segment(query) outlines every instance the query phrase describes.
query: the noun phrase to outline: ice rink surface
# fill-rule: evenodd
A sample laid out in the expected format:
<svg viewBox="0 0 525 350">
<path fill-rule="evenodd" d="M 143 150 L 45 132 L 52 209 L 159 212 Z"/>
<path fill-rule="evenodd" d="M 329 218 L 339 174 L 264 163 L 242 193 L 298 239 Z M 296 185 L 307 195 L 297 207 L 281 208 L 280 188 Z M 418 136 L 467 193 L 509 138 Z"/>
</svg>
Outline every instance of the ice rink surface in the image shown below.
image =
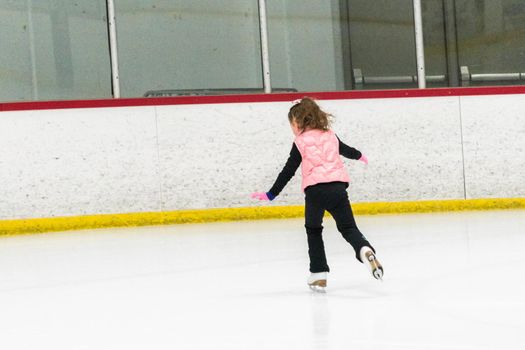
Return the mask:
<svg viewBox="0 0 525 350">
<path fill-rule="evenodd" d="M 385 270 L 384 282 L 375 281 L 355 258 L 352 249 L 337 232 L 331 217 L 325 220 L 325 243 L 331 271 L 326 294 L 311 292 L 306 285 L 308 262 L 306 240 L 302 219 L 169 226 L 85 231 L 6 237 L 0 237 L 0 349 L 65 349 L 229 349 L 322 349 L 399 350 L 424 349 L 525 350 L 525 210 L 431 214 L 360 216 L 356 219 L 362 231 L 375 246 Z"/>
</svg>

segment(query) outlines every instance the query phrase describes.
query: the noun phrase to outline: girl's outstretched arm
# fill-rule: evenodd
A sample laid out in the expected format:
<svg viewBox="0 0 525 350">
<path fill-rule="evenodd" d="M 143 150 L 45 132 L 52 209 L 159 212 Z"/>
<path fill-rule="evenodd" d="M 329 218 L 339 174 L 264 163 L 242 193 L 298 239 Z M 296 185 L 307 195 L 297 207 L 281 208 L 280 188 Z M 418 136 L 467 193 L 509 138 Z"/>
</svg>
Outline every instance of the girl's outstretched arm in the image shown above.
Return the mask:
<svg viewBox="0 0 525 350">
<path fill-rule="evenodd" d="M 361 161 L 366 164 L 368 164 L 368 160 L 366 156 L 356 149 L 349 146 L 344 143 L 338 138 L 339 142 L 339 153 L 345 157 L 351 159 L 353 159 Z"/>
<path fill-rule="evenodd" d="M 271 189 L 267 193 L 269 200 L 273 200 L 276 196 L 277 197 L 287 184 L 294 175 L 301 163 L 302 159 L 301 155 L 297 147 L 294 142 L 289 157 L 284 167 L 278 176 L 274 184 Z"/>
<path fill-rule="evenodd" d="M 349 159 L 359 160 L 362 156 L 362 153 L 358 150 L 354 148 L 347 145 L 343 142 L 337 137 L 339 141 L 339 153 L 343 156 Z"/>
</svg>

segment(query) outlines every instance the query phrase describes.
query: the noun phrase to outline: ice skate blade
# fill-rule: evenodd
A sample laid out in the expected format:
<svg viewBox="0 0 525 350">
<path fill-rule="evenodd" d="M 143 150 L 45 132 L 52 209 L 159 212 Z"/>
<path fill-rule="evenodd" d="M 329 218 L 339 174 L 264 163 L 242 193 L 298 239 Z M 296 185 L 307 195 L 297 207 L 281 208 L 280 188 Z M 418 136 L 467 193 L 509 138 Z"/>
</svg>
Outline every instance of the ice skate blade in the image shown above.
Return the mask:
<svg viewBox="0 0 525 350">
<path fill-rule="evenodd" d="M 376 258 L 374 253 L 370 251 L 365 254 L 366 258 L 370 264 L 370 266 L 372 273 L 373 277 L 381 281 L 383 280 L 383 270 L 382 266 Z"/>
<path fill-rule="evenodd" d="M 382 282 L 383 280 L 383 273 L 382 269 L 378 269 L 373 272 L 374 277 Z"/>
<path fill-rule="evenodd" d="M 326 287 L 319 286 L 315 285 L 309 285 L 309 287 L 313 292 L 318 293 L 326 293 L 326 289 L 325 289 Z"/>
</svg>

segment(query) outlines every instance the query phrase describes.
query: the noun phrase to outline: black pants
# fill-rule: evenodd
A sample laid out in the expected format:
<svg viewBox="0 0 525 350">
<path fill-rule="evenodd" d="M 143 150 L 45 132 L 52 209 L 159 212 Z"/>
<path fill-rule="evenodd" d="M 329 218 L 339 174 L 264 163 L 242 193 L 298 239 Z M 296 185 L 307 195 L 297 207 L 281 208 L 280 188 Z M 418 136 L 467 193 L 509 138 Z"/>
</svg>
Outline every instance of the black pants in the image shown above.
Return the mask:
<svg viewBox="0 0 525 350">
<path fill-rule="evenodd" d="M 344 238 L 355 250 L 356 258 L 361 261 L 359 254 L 362 246 L 368 246 L 375 252 L 374 248 L 371 245 L 358 229 L 354 218 L 346 190 L 347 184 L 340 182 L 333 182 L 331 183 L 324 183 L 310 186 L 305 189 L 305 225 L 308 241 L 310 264 L 310 272 L 329 272 L 329 267 L 327 263 L 322 235 L 323 226 L 322 225 L 325 210 L 329 212 L 335 220 L 338 229 Z"/>
</svg>

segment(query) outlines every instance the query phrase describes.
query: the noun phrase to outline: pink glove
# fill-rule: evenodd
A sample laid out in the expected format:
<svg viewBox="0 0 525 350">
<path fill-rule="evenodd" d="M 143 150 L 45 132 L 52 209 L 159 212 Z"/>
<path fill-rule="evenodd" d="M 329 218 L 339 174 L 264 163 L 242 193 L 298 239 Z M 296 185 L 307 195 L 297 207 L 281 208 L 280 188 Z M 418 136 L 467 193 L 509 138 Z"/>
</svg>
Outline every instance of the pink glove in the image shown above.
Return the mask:
<svg viewBox="0 0 525 350">
<path fill-rule="evenodd" d="M 270 200 L 265 192 L 255 192 L 251 194 L 251 198 L 262 200 L 268 201 Z"/>
<path fill-rule="evenodd" d="M 359 159 L 360 162 L 361 160 L 364 164 L 368 165 L 368 161 L 367 157 L 363 154 L 362 155 Z"/>
</svg>

